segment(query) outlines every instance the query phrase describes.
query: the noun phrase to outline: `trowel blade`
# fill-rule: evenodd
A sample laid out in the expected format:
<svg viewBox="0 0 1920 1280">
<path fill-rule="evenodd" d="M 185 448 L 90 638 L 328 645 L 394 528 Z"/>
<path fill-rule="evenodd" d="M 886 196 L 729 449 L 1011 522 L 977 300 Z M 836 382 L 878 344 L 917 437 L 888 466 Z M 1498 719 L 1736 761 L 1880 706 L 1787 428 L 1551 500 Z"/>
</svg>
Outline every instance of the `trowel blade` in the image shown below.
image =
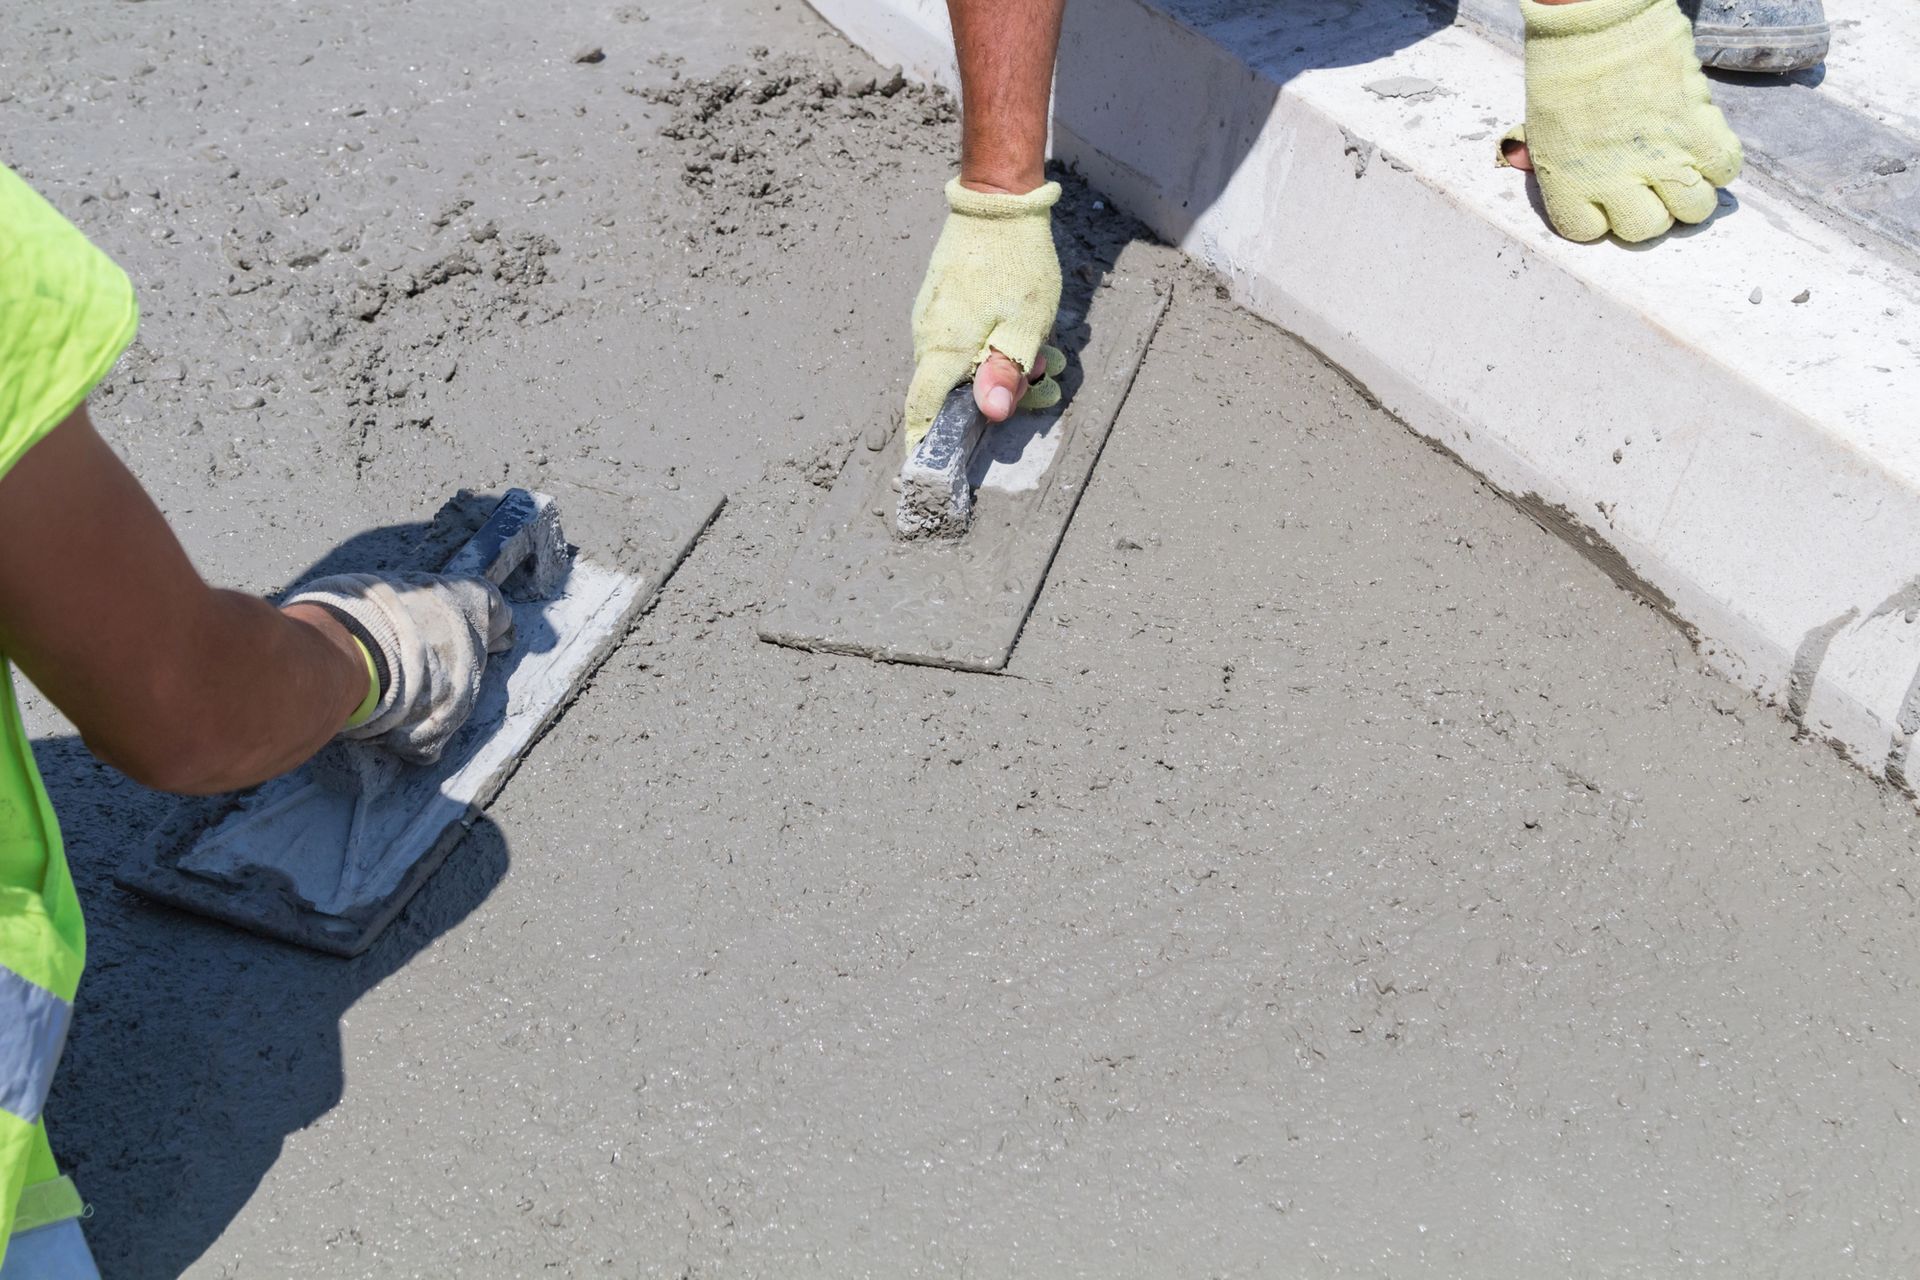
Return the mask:
<svg viewBox="0 0 1920 1280">
<path fill-rule="evenodd" d="M 958 538 L 900 538 L 895 527 L 902 449 L 898 433 L 878 452 L 856 446 L 778 584 L 775 601 L 762 616 L 758 633 L 767 641 L 799 648 L 985 672 L 1004 669 L 1167 303 L 1170 289 L 1163 258 L 1148 244 L 1124 249 L 1111 277 L 1091 296 L 1084 322 L 1084 344 L 1069 359 L 1061 408 L 1017 415 L 988 431 L 972 449 L 970 523 Z"/>
</svg>

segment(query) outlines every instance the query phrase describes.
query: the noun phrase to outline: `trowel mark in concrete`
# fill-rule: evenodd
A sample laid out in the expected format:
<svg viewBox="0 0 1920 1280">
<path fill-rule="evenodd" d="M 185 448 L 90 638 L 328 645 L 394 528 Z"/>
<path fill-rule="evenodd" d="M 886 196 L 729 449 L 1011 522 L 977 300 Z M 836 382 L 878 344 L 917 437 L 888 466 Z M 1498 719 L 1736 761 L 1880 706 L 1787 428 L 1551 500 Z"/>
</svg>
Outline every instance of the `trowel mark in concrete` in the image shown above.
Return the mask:
<svg viewBox="0 0 1920 1280">
<path fill-rule="evenodd" d="M 1911 794 L 1914 789 L 1912 781 L 1908 776 L 1906 767 L 1914 735 L 1920 731 L 1920 669 L 1917 669 L 1909 683 L 1897 712 L 1885 768 L 1887 779 Z M 1900 613 L 1911 623 L 1920 613 L 1920 578 L 1915 578 L 1893 593 L 1869 614 L 1868 621 Z"/>
<path fill-rule="evenodd" d="M 1790 669 L 1787 711 L 1792 722 L 1803 731 L 1807 728 L 1806 720 L 1819 670 L 1836 635 L 1856 619 L 1859 610 L 1850 608 L 1845 613 L 1807 632 L 1797 650 Z"/>
<path fill-rule="evenodd" d="M 1019 415 L 989 434 L 975 453 L 972 483 L 978 488 L 1009 494 L 1033 491 L 1040 486 L 1063 442 L 1064 430 L 1059 416 Z"/>
<path fill-rule="evenodd" d="M 1009 423 L 1008 445 L 1019 448 L 1019 488 L 982 488 L 966 537 L 952 541 L 903 539 L 894 534 L 892 486 L 899 477 L 887 454 L 855 449 L 784 573 L 779 595 L 762 616 L 761 638 L 793 647 L 977 671 L 1004 669 L 1169 298 L 1165 252 L 1136 242 L 1125 249 L 1087 311 L 1087 341 L 1069 365 L 1067 395 L 1061 410 L 1019 415 Z M 1017 433 L 1058 433 L 1053 446 L 1029 451 Z"/>
</svg>

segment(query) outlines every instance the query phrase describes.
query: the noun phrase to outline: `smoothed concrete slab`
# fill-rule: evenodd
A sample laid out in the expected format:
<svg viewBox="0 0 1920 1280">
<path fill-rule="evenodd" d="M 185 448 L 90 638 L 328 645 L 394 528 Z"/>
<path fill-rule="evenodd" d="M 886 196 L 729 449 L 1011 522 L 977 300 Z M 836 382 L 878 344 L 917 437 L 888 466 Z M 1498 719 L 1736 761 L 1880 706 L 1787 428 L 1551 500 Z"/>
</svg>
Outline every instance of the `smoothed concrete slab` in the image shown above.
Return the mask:
<svg viewBox="0 0 1920 1280">
<path fill-rule="evenodd" d="M 1017 415 L 991 431 L 973 452 L 974 497 L 970 528 L 953 539 L 902 539 L 895 528 L 902 445 L 897 431 L 878 452 L 856 446 L 780 582 L 778 601 L 763 615 L 759 635 L 770 642 L 805 649 L 986 672 L 1004 669 L 1169 298 L 1170 286 L 1153 247 L 1136 244 L 1124 250 L 1110 278 L 1092 294 L 1082 330 L 1059 335 L 1070 352 L 1061 407 Z"/>
<path fill-rule="evenodd" d="M 1550 230 L 1527 177 L 1493 165 L 1495 138 L 1524 108 L 1520 57 L 1416 0 L 1296 0 L 1252 6 L 1225 0 L 1081 0 L 1068 8 L 1054 102 L 1053 151 L 1121 207 L 1221 275 L 1237 301 L 1311 342 L 1417 432 L 1455 455 L 1688 629 L 1712 664 L 1881 774 L 1904 741 L 1905 692 L 1920 670 L 1920 625 L 1875 612 L 1911 581 L 1920 534 L 1920 439 L 1912 431 L 1912 406 L 1920 401 L 1920 282 L 1907 255 L 1771 184 L 1736 182 L 1715 219 L 1645 246 L 1569 243 Z M 944 7 L 935 0 L 813 0 L 817 9 L 880 60 L 948 85 L 954 81 Z M 1418 101 L 1368 90 L 1406 76 L 1436 85 Z M 1832 662 L 1808 673 L 1808 638 L 1826 630 Z"/>
</svg>

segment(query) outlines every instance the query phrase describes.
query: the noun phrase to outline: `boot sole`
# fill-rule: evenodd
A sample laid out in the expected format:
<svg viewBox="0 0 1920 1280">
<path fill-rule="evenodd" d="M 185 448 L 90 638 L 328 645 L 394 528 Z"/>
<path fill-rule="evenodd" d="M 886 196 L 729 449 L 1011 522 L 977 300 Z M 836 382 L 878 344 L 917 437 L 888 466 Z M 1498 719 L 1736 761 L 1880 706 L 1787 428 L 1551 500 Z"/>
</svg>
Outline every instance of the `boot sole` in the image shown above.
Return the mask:
<svg viewBox="0 0 1920 1280">
<path fill-rule="evenodd" d="M 1823 61 L 1830 45 L 1830 27 L 1825 23 L 1804 26 L 1751 29 L 1696 25 L 1695 34 L 1696 53 L 1704 66 L 1721 70 L 1776 73 L 1807 69 Z"/>
</svg>

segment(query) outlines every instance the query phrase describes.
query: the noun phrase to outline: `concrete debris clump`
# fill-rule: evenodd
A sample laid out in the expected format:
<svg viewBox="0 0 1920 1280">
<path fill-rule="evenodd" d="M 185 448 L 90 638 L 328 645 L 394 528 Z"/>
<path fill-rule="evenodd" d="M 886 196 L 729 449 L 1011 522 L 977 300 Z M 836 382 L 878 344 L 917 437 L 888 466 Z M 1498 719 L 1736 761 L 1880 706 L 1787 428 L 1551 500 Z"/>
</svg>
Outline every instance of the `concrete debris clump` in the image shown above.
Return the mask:
<svg viewBox="0 0 1920 1280">
<path fill-rule="evenodd" d="M 910 84 L 898 67 L 883 76 L 841 76 L 812 61 L 790 56 L 765 59 L 757 65 L 730 67 L 709 78 L 683 80 L 642 93 L 647 100 L 673 109 L 659 135 L 682 151 L 682 181 L 700 195 L 700 207 L 692 211 L 684 234 L 701 252 L 689 267 L 698 276 L 733 256 L 725 240 L 743 234 L 774 239 L 779 247 L 798 249 L 821 230 L 834 205 L 821 195 L 820 165 L 858 168 L 862 183 L 880 184 L 898 170 L 901 148 L 935 152 L 952 150 L 956 104 L 943 90 Z"/>
<path fill-rule="evenodd" d="M 328 208 L 318 191 L 277 178 L 258 183 L 223 175 L 214 184 L 234 205 L 231 220 L 219 239 L 213 290 L 231 301 L 286 320 L 284 339 L 299 361 L 290 376 L 229 392 L 219 403 L 230 413 L 253 413 L 282 400 L 288 387 L 337 393 L 343 405 L 342 430 L 326 447 L 347 450 L 361 473 L 381 455 L 384 437 L 429 427 L 436 411 L 416 389 L 416 378 L 396 378 L 397 371 L 454 367 L 439 349 L 500 326 L 547 322 L 565 312 L 566 295 L 543 288 L 558 242 L 543 234 L 503 231 L 494 218 L 473 218 L 474 200 L 453 198 L 424 220 L 424 244 L 403 250 L 401 237 L 386 229 L 370 235 L 365 223 L 351 222 L 329 228 L 312 226 L 314 213 Z M 244 473 L 255 464 L 249 451 L 234 451 L 213 461 L 213 469 L 224 478 Z M 183 368 L 172 362 L 150 382 L 170 384 L 164 395 L 190 394 Z M 100 408 L 113 408 L 122 392 L 108 382 L 93 397 Z M 203 201 L 208 195 L 182 182 L 182 200 Z M 224 175 L 224 159 L 216 154 L 205 157 Z M 244 202 L 231 190 L 244 183 Z"/>
</svg>

